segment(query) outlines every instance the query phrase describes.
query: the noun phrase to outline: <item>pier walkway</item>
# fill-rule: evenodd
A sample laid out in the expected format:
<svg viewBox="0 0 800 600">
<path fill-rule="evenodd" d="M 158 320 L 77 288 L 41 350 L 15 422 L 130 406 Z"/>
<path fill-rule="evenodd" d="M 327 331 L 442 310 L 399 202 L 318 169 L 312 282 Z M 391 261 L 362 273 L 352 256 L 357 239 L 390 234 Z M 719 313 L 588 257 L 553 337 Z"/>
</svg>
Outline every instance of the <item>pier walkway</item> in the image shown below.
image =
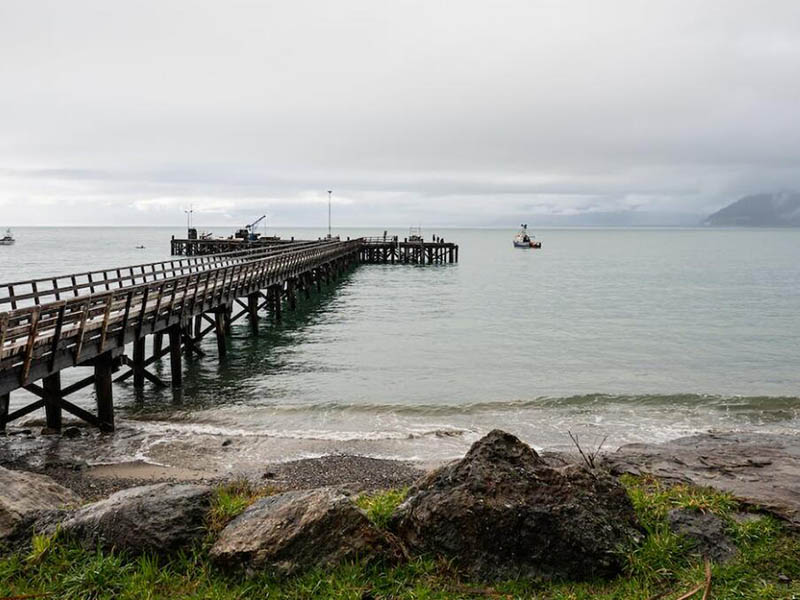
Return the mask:
<svg viewBox="0 0 800 600">
<path fill-rule="evenodd" d="M 215 333 L 219 357 L 227 353 L 226 339 L 235 320 L 247 316 L 254 336 L 258 334 L 259 312 L 265 309 L 279 322 L 284 305 L 293 311 L 299 292 L 307 296 L 336 280 L 347 269 L 358 263 L 407 263 L 430 264 L 458 261 L 458 246 L 438 240 L 433 242 L 403 242 L 387 237 L 350 240 L 285 241 L 267 244 L 236 245 L 234 251 L 212 254 L 181 247 L 189 256 L 160 262 L 0 284 L 0 431 L 10 422 L 44 407 L 48 430 L 61 430 L 63 410 L 103 430 L 114 430 L 112 383 L 132 378 L 135 389 L 144 387 L 146 380 L 159 387 L 168 385 L 147 368 L 169 354 L 171 386 L 178 389 L 182 384 L 182 355 L 205 355 L 198 342 L 211 332 Z M 93 385 L 97 402 L 96 414 L 67 401 L 67 396 Z M 38 399 L 10 412 L 10 393 L 24 388 Z M 74 367 L 86 367 L 91 374 L 69 385 L 62 386 L 61 371 Z M 152 354 L 146 357 L 147 337 L 152 335 Z M 126 346 L 133 347 L 129 356 Z"/>
<path fill-rule="evenodd" d="M 204 354 L 197 342 L 212 331 L 216 333 L 219 354 L 224 356 L 231 323 L 247 314 L 256 335 L 259 309 L 267 308 L 280 320 L 282 302 L 293 310 L 298 292 L 310 295 L 311 289 L 333 281 L 348 267 L 357 262 L 361 241 L 296 242 L 272 247 L 196 257 L 0 285 L 0 329 L 0 430 L 9 422 L 44 407 L 48 429 L 60 430 L 63 410 L 105 430 L 114 430 L 112 387 L 116 370 L 128 368 L 116 381 L 133 377 L 134 387 L 142 387 L 146 379 L 161 387 L 166 384 L 146 368 L 169 353 L 172 387 L 181 387 L 182 353 Z M 96 390 L 97 414 L 90 413 L 65 399 L 70 395 L 93 384 Z M 39 400 L 9 413 L 10 392 L 22 388 L 34 394 Z M 72 367 L 88 367 L 92 374 L 68 386 L 61 386 L 61 370 Z M 145 339 L 153 335 L 153 355 L 145 357 Z M 133 344 L 132 357 L 124 353 L 127 344 Z M 165 336 L 169 342 L 166 348 L 161 347 Z"/>
</svg>

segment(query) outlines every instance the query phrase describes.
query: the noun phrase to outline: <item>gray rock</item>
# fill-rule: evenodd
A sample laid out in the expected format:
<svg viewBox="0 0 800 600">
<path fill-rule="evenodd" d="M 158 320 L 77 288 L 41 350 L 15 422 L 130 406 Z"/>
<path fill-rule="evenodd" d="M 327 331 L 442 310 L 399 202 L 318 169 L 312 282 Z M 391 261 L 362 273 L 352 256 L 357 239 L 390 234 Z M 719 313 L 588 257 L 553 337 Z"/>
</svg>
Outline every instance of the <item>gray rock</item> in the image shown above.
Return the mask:
<svg viewBox="0 0 800 600">
<path fill-rule="evenodd" d="M 109 498 L 81 507 L 59 525 L 61 533 L 74 539 L 87 548 L 101 547 L 108 550 L 126 551 L 135 554 L 150 552 L 162 555 L 172 551 L 187 547 L 205 535 L 205 522 L 210 506 L 212 491 L 208 486 L 185 484 L 161 483 L 152 485 L 126 489 L 113 494 Z"/>
<path fill-rule="evenodd" d="M 81 429 L 75 426 L 71 426 L 64 429 L 61 435 L 66 438 L 73 439 L 81 436 L 82 434 Z"/>
<path fill-rule="evenodd" d="M 551 467 L 532 449 L 511 434 L 496 430 L 475 443 L 464 458 L 434 471 L 418 482 L 393 518 L 391 527 L 410 549 L 445 556 L 471 575 L 489 579 L 522 577 L 560 577 L 581 579 L 617 574 L 621 568 L 620 547 L 635 542 L 640 536 L 633 507 L 624 489 L 611 477 L 601 472 L 590 472 L 576 465 L 560 468 Z"/>
<path fill-rule="evenodd" d="M 10 470 L 0 467 L 0 539 L 12 534 L 18 525 L 24 518 L 40 511 L 56 509 L 68 505 L 78 504 L 81 500 L 73 491 L 60 485 L 50 478 L 44 475 Z"/>
<path fill-rule="evenodd" d="M 753 433 L 727 433 L 723 434 L 704 434 L 681 438 L 661 444 L 629 444 L 604 457 L 603 464 L 614 473 L 651 474 L 662 479 L 710 487 L 733 494 L 739 500 L 767 511 L 785 520 L 796 529 L 800 527 L 800 436 L 795 435 Z"/>
<path fill-rule="evenodd" d="M 230 567 L 243 567 L 246 571 L 264 570 L 280 575 L 287 575 L 314 567 L 326 568 L 351 560 L 371 560 L 375 559 L 398 560 L 401 556 L 401 549 L 395 540 L 375 527 L 349 496 L 334 488 L 320 488 L 311 490 L 288 492 L 263 498 L 249 507 L 223 530 L 209 553 L 218 565 Z"/>
<path fill-rule="evenodd" d="M 726 533 L 724 520 L 715 514 L 691 509 L 682 508 L 671 510 L 668 514 L 668 522 L 672 531 L 688 539 L 693 545 L 693 550 L 714 561 L 720 563 L 725 562 L 735 557 L 738 551 L 733 541 Z"/>
</svg>

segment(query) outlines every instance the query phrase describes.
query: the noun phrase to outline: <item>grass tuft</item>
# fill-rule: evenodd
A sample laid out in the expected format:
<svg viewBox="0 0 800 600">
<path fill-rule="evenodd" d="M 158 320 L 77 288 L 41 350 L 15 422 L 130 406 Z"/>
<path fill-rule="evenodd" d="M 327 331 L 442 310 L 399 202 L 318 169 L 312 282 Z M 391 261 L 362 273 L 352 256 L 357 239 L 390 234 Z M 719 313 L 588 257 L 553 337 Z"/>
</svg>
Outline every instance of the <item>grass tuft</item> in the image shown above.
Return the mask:
<svg viewBox="0 0 800 600">
<path fill-rule="evenodd" d="M 219 486 L 215 489 L 208 518 L 208 528 L 211 535 L 216 535 L 232 520 L 258 499 L 276 493 L 275 487 L 267 486 L 258 486 L 246 479 L 239 479 Z"/>
<path fill-rule="evenodd" d="M 406 498 L 408 494 L 408 488 L 400 488 L 402 489 L 382 491 L 369 494 L 362 494 L 356 500 L 356 504 L 366 512 L 369 519 L 378 527 L 383 529 L 387 527 L 390 520 L 395 510 Z"/>
</svg>

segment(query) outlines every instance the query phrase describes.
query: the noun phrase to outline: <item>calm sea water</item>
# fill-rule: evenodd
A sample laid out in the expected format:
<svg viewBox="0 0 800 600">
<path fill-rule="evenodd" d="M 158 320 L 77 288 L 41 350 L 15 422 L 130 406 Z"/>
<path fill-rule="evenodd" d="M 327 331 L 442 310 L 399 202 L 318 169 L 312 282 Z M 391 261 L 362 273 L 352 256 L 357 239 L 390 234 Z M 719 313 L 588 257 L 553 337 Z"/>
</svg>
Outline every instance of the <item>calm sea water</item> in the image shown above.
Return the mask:
<svg viewBox="0 0 800 600">
<path fill-rule="evenodd" d="M 798 431 L 800 414 L 800 230 L 618 229 L 548 229 L 537 231 L 543 250 L 517 250 L 510 243 L 515 230 L 451 230 L 432 231 L 460 244 L 460 264 L 436 266 L 367 265 L 356 268 L 334 288 L 305 301 L 278 326 L 262 319 L 260 337 L 251 337 L 246 320 L 236 323 L 227 361 L 219 362 L 211 335 L 203 343 L 209 357 L 185 361 L 185 387 L 180 394 L 148 388 L 138 396 L 129 384 L 115 386 L 122 427 L 117 450 L 151 460 L 165 460 L 165 440 L 235 436 L 250 437 L 252 458 L 286 458 L 334 450 L 404 458 L 435 459 L 458 455 L 477 437 L 495 426 L 510 430 L 538 447 L 564 447 L 569 429 L 589 440 L 607 435 L 612 443 L 661 440 L 705 430 Z M 16 229 L 17 245 L 0 249 L 0 282 L 168 258 L 170 235 L 184 232 L 165 228 L 62 229 Z M 299 229 L 277 232 L 285 237 L 316 238 L 326 232 Z M 381 234 L 374 230 L 338 230 L 344 236 Z M 94 398 L 89 391 L 77 402 L 90 407 Z M 12 405 L 28 400 L 22 392 L 12 394 Z M 74 369 L 66 381 L 85 375 Z M 156 368 L 168 379 L 168 365 Z"/>
</svg>

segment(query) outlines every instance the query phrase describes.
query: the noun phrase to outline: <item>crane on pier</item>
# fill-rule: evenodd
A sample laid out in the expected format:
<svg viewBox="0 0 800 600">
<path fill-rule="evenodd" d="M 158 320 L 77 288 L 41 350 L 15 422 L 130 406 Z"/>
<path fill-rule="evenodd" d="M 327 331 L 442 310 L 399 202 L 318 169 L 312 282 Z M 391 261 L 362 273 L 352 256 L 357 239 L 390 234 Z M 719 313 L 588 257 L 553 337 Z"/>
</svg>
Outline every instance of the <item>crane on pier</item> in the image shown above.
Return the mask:
<svg viewBox="0 0 800 600">
<path fill-rule="evenodd" d="M 254 241 L 258 239 L 259 235 L 255 233 L 255 228 L 260 222 L 266 218 L 266 215 L 262 215 L 252 223 L 245 225 L 245 227 L 236 232 L 235 238 L 238 238 L 250 241 Z"/>
</svg>

